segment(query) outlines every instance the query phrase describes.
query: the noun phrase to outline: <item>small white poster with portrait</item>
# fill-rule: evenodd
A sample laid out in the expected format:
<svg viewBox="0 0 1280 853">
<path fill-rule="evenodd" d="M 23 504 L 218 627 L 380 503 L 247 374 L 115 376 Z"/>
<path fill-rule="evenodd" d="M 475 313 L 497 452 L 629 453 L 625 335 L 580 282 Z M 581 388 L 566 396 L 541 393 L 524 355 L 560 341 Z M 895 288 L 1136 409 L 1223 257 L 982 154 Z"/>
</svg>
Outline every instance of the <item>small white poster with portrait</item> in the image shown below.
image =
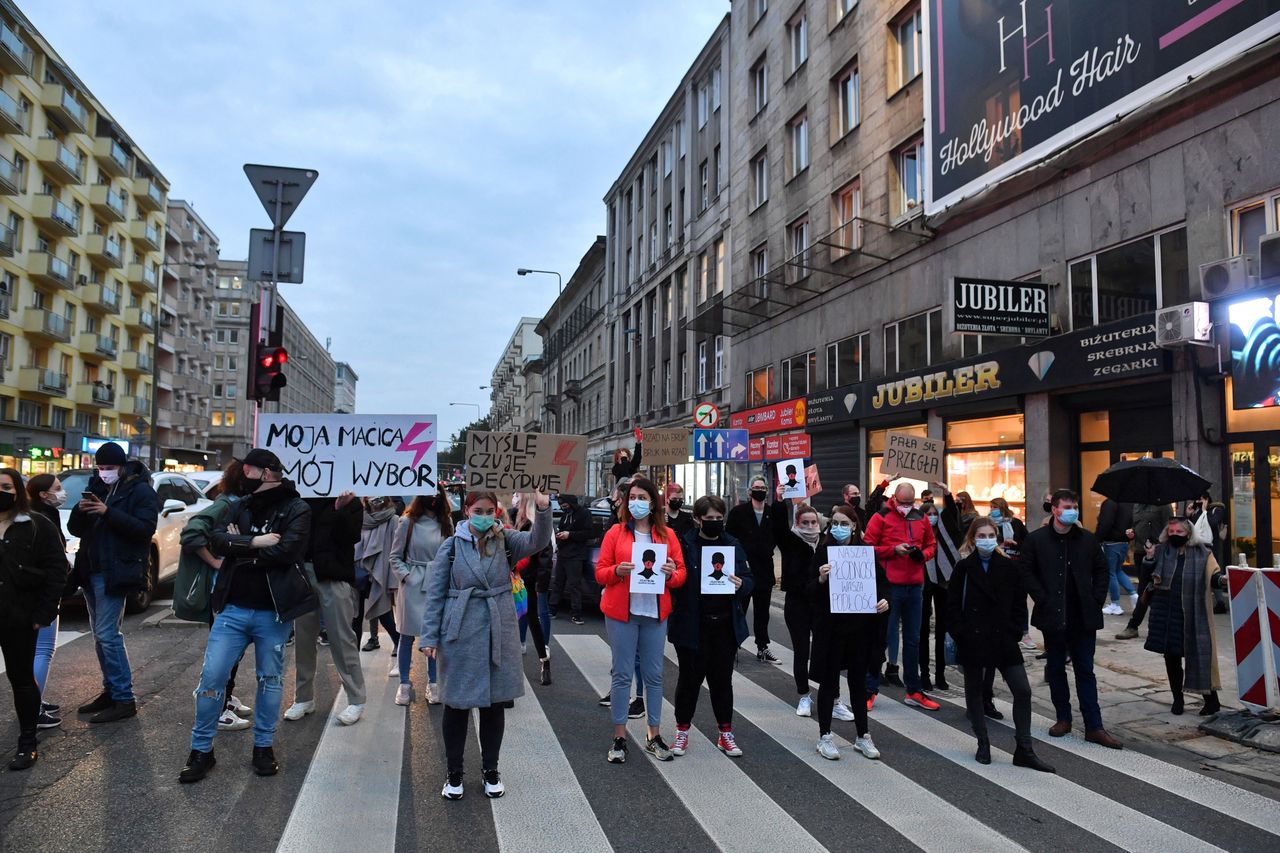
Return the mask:
<svg viewBox="0 0 1280 853">
<path fill-rule="evenodd" d="M 736 574 L 735 549 L 731 546 L 721 545 L 701 546 L 700 572 L 701 576 L 701 593 L 705 595 L 734 594 L 737 590 L 731 578 Z"/>
<path fill-rule="evenodd" d="M 632 548 L 631 561 L 634 567 L 630 575 L 630 593 L 661 594 L 665 588 L 666 575 L 661 570 L 667 559 L 667 544 L 636 542 Z"/>
<path fill-rule="evenodd" d="M 779 482 L 781 486 L 781 496 L 782 500 L 807 498 L 808 494 L 805 475 L 805 465 L 803 459 L 792 459 L 776 462 L 776 468 Z"/>
</svg>

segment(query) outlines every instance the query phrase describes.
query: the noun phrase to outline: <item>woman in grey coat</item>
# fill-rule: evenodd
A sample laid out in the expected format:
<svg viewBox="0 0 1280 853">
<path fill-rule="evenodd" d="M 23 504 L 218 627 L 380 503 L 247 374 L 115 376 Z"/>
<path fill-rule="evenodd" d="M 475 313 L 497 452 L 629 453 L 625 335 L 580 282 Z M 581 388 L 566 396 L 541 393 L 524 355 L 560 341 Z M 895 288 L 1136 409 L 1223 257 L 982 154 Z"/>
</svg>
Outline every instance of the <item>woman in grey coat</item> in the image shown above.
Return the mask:
<svg viewBox="0 0 1280 853">
<path fill-rule="evenodd" d="M 551 539 L 551 517 L 549 497 L 538 491 L 532 531 L 521 532 L 503 528 L 496 495 L 491 492 L 469 492 L 464 502 L 466 521 L 442 544 L 431 566 L 420 646 L 429 657 L 439 658 L 441 699 L 445 706 L 441 725 L 449 773 L 441 796 L 452 801 L 463 797 L 463 758 L 472 707 L 478 709 L 485 795 L 494 798 L 502 796 L 505 790 L 497 770 L 506 710 L 523 691 L 524 676 L 518 638 L 518 623 L 512 594 L 511 575 L 517 561 L 547 547 Z"/>
<path fill-rule="evenodd" d="M 443 541 L 454 534 L 454 530 L 448 499 L 441 493 L 429 496 L 416 496 L 399 520 L 394 535 L 390 560 L 392 572 L 398 579 L 399 589 L 395 599 L 394 615 L 401 634 L 398 649 L 400 683 L 395 699 L 396 705 L 407 705 L 414 699 L 410 678 L 413 646 L 423 623 L 427 597 L 430 564 L 436 556 Z M 436 660 L 429 659 L 426 697 L 429 704 L 439 704 Z"/>
</svg>

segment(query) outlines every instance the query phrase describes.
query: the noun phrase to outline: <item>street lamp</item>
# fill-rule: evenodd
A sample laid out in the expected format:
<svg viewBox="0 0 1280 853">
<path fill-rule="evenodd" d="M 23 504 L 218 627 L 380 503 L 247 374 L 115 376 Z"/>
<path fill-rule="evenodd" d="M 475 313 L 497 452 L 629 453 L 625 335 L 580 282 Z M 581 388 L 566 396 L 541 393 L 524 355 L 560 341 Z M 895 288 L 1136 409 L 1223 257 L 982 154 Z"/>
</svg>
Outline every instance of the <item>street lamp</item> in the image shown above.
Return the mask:
<svg viewBox="0 0 1280 853">
<path fill-rule="evenodd" d="M 471 406 L 477 409 L 477 414 L 476 421 L 480 420 L 481 416 L 481 408 L 478 404 L 466 402 L 450 402 L 448 406 Z"/>
<path fill-rule="evenodd" d="M 160 276 L 156 286 L 155 325 L 152 363 L 151 437 L 150 468 L 153 472 L 158 468 L 159 454 L 159 430 L 158 423 L 159 405 L 158 400 L 160 371 L 159 362 L 159 349 L 161 330 L 161 322 L 164 280 L 166 271 L 173 268 L 188 267 L 192 269 L 206 269 L 207 263 L 202 261 L 169 264 L 166 253 L 162 263 Z"/>
<path fill-rule="evenodd" d="M 556 315 L 555 319 L 557 326 L 562 318 L 562 307 L 560 303 L 563 291 L 563 283 L 561 273 L 550 270 L 542 270 L 526 268 L 521 267 L 516 270 L 518 276 L 526 276 L 532 274 L 554 275 L 557 279 L 558 285 L 558 290 L 556 304 Z M 552 336 L 552 341 L 554 342 L 559 331 L 558 329 Z M 559 353 L 556 350 L 555 354 L 558 358 Z"/>
</svg>

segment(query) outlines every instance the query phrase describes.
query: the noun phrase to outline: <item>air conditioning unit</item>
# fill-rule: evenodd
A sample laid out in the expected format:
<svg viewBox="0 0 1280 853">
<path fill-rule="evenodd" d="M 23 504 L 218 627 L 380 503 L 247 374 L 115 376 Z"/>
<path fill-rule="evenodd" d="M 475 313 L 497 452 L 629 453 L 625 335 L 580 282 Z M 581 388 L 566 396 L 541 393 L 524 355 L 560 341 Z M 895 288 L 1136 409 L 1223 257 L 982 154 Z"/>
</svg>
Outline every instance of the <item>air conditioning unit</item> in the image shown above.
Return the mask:
<svg viewBox="0 0 1280 853">
<path fill-rule="evenodd" d="M 88 283 L 88 279 L 86 275 L 80 274 L 77 278 L 77 284 L 81 286 L 86 286 Z"/>
<path fill-rule="evenodd" d="M 1261 237 L 1259 241 L 1258 258 L 1258 277 L 1262 285 L 1267 286 L 1280 283 L 1280 232 L 1276 232 Z"/>
<path fill-rule="evenodd" d="M 1211 343 L 1212 327 L 1208 302 L 1194 302 L 1165 308 L 1156 312 L 1156 344 L 1161 347 L 1178 347 L 1189 344 L 1206 345 Z"/>
<path fill-rule="evenodd" d="M 1250 255 L 1239 255 L 1200 265 L 1201 294 L 1205 301 L 1212 301 L 1236 295 L 1258 287 L 1258 282 L 1253 273 L 1254 267 L 1254 258 Z"/>
</svg>

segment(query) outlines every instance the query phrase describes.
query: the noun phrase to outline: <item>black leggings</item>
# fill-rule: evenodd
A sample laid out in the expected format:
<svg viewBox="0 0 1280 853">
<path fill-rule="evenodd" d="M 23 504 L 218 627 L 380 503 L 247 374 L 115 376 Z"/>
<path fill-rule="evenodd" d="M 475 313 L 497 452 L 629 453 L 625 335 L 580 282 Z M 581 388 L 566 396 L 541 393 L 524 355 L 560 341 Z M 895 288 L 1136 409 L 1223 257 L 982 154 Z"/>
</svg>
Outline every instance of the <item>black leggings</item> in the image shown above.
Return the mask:
<svg viewBox="0 0 1280 853">
<path fill-rule="evenodd" d="M 872 650 L 866 638 L 854 633 L 835 633 L 827 630 L 815 639 L 822 647 L 815 656 L 821 668 L 818 696 L 818 717 L 820 734 L 830 733 L 832 716 L 835 700 L 839 693 L 839 680 L 842 671 L 848 670 L 847 680 L 850 694 L 850 709 L 854 712 L 856 729 L 859 737 L 868 733 L 868 718 L 866 704 L 866 675 Z"/>
<path fill-rule="evenodd" d="M 527 633 L 532 637 L 539 659 L 546 659 L 547 651 L 540 620 L 538 616 L 538 594 L 536 582 L 525 579 L 525 586 L 528 594 L 527 603 L 526 626 Z"/>
<path fill-rule="evenodd" d="M 1013 713 L 1016 743 L 1022 749 L 1031 749 L 1033 742 L 1030 730 L 1031 718 L 1031 689 L 1024 665 L 1020 663 L 998 668 L 1013 696 Z M 980 742 L 988 742 L 988 733 L 984 705 L 992 703 L 985 679 L 994 677 L 996 667 L 964 667 L 966 705 L 972 729 Z"/>
<path fill-rule="evenodd" d="M 1175 700 L 1182 697 L 1184 681 L 1183 656 L 1165 654 L 1166 671 L 1170 682 L 1170 688 Z M 1212 696 L 1216 696 L 1216 691 L 1212 690 L 1202 694 L 1206 699 Z"/>
<path fill-rule="evenodd" d="M 463 772 L 465 747 L 470 723 L 470 709 L 460 709 L 445 705 L 443 712 L 442 732 L 449 775 Z M 501 706 L 492 706 L 478 709 L 482 764 L 482 770 L 497 770 L 505 723 L 505 708 Z"/>
<path fill-rule="evenodd" d="M 20 751 L 36 750 L 36 739 L 40 702 L 40 691 L 34 675 L 34 662 L 38 630 L 19 628 L 0 630 L 0 651 L 3 655 L 7 676 L 12 688 L 15 708 L 19 724 L 19 734 L 18 747 Z"/>
<path fill-rule="evenodd" d="M 799 695 L 806 695 L 810 693 L 811 637 L 813 626 L 812 607 L 805 591 L 790 590 L 785 593 L 784 604 L 784 619 L 789 632 L 794 653 L 794 664 L 793 668 L 796 690 Z M 814 669 L 818 668 L 818 663 L 813 661 Z"/>
<path fill-rule="evenodd" d="M 675 718 L 677 725 L 691 725 L 703 680 L 707 683 L 716 722 L 723 728 L 732 725 L 733 703 L 732 676 L 737 646 L 731 614 L 725 613 L 715 620 L 704 615 L 701 619 L 698 649 L 676 646 L 679 674 L 675 695 Z"/>
<path fill-rule="evenodd" d="M 386 629 L 392 642 L 392 655 L 398 650 L 400 635 L 396 628 L 394 620 L 394 608 L 377 617 L 376 621 Z M 367 590 L 360 593 L 357 614 L 353 620 L 353 629 L 355 633 L 357 646 L 361 645 L 365 620 L 364 613 L 368 595 Z M 376 639 L 377 633 L 375 628 L 371 628 L 371 638 Z"/>
<path fill-rule="evenodd" d="M 934 659 L 936 663 L 936 675 L 938 681 L 945 681 L 945 636 L 947 628 L 945 618 L 947 603 L 947 589 L 940 585 L 932 583 L 926 580 L 923 591 L 919 649 L 919 665 L 922 678 L 928 676 L 930 663 L 930 619 L 931 613 L 936 623 L 934 633 Z"/>
</svg>

